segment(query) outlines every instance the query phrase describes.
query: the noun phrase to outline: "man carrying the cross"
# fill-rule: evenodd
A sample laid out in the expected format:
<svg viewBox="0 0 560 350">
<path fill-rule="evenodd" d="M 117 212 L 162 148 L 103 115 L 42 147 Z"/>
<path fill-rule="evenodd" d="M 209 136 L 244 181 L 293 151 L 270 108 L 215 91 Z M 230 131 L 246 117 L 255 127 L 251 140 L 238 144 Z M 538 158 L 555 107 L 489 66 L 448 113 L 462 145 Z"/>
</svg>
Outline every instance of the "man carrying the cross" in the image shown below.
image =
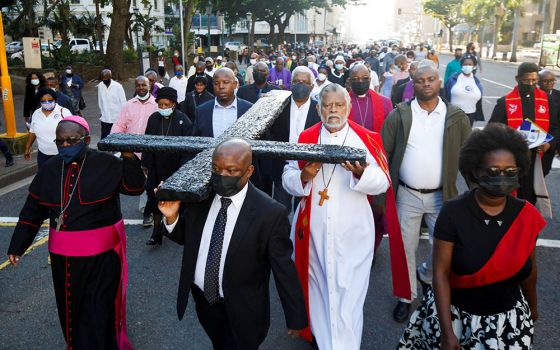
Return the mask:
<svg viewBox="0 0 560 350">
<path fill-rule="evenodd" d="M 284 169 L 283 184 L 288 193 L 302 198 L 292 225 L 292 238 L 295 242 L 295 260 L 308 308 L 311 327 L 300 334 L 310 342 L 314 336 L 319 349 L 360 349 L 363 324 L 363 307 L 368 287 L 372 261 L 374 256 L 375 224 L 368 196 L 388 192 L 388 218 L 389 230 L 397 226 L 394 199 L 388 191 L 391 187 L 381 141 L 379 135 L 364 128 L 348 119 L 350 107 L 350 97 L 346 90 L 337 84 L 332 84 L 325 87 L 319 95 L 318 111 L 322 121 L 301 133 L 298 142 L 349 146 L 367 150 L 366 163 L 325 164 L 314 162 L 307 163 L 290 161 Z M 400 259 L 401 272 L 393 275 L 397 293 L 402 292 L 410 294 L 402 237 L 390 235 L 393 263 Z"/>
</svg>

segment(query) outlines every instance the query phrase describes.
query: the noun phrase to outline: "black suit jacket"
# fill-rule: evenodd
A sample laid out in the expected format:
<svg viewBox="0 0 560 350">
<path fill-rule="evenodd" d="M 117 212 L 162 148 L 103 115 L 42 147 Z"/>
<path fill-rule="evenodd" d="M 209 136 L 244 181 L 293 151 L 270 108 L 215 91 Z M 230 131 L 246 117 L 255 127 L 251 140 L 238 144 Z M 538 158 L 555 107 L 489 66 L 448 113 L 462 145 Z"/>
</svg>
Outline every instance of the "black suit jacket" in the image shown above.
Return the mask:
<svg viewBox="0 0 560 350">
<path fill-rule="evenodd" d="M 237 92 L 237 97 L 243 99 L 252 103 L 256 103 L 258 99 L 258 89 L 254 82 L 253 84 L 245 85 L 240 87 Z M 266 93 L 272 90 L 276 90 L 280 89 L 276 86 L 267 82 L 264 88 L 262 89 L 262 93 Z"/>
<path fill-rule="evenodd" d="M 213 113 L 215 100 L 213 99 L 198 106 L 195 111 L 195 121 L 193 129 L 193 136 L 214 137 L 213 128 Z M 243 99 L 237 98 L 237 118 L 239 119 L 243 114 L 248 111 L 253 104 Z"/>
<path fill-rule="evenodd" d="M 307 326 L 307 316 L 303 293 L 292 258 L 293 247 L 290 237 L 290 225 L 286 208 L 272 199 L 249 183 L 248 191 L 235 225 L 226 255 L 222 286 L 225 304 L 233 334 L 238 343 L 236 348 L 243 349 L 257 348 L 267 335 L 270 322 L 270 310 L 269 279 L 272 270 L 285 315 L 288 329 L 301 329 Z M 177 302 L 178 318 L 182 319 L 188 302 L 189 292 L 193 285 L 197 259 L 203 230 L 214 197 L 213 193 L 204 202 L 187 204 L 170 238 L 185 246 L 184 247 Z"/>
<path fill-rule="evenodd" d="M 289 142 L 290 124 L 291 96 L 290 100 L 276 120 L 271 128 L 268 139 L 275 141 Z M 263 169 L 267 175 L 268 175 L 274 180 L 280 179 L 282 175 L 284 166 L 286 162 L 282 160 L 264 160 L 266 165 L 263 164 Z M 317 109 L 317 102 L 311 99 L 309 109 L 305 123 L 305 129 L 306 129 L 321 121 Z"/>
</svg>

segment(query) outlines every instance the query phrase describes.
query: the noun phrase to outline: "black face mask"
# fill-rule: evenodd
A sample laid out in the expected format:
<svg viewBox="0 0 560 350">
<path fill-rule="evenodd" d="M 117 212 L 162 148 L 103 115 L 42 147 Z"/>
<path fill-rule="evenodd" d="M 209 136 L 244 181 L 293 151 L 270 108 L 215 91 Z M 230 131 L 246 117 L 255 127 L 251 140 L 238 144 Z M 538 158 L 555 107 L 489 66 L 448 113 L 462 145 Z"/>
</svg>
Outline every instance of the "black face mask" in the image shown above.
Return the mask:
<svg viewBox="0 0 560 350">
<path fill-rule="evenodd" d="M 522 95 L 526 95 L 534 92 L 534 90 L 535 86 L 533 85 L 518 83 L 518 89 L 520 94 Z"/>
<path fill-rule="evenodd" d="M 357 95 L 362 95 L 366 94 L 369 89 L 370 83 L 369 81 L 352 81 L 351 84 L 352 91 Z"/>
<path fill-rule="evenodd" d="M 104 83 L 108 88 L 111 82 L 111 79 L 106 79 L 108 80 L 102 80 L 103 84 Z"/>
<path fill-rule="evenodd" d="M 292 95 L 294 99 L 298 101 L 307 99 L 311 93 L 312 87 L 301 83 L 296 83 L 291 86 Z"/>
<path fill-rule="evenodd" d="M 212 171 L 210 182 L 212 189 L 219 195 L 223 197 L 231 197 L 238 193 L 242 188 L 240 182 L 242 176 L 225 176 L 217 174 Z"/>
<path fill-rule="evenodd" d="M 513 176 L 497 175 L 499 176 L 491 177 L 486 175 L 479 178 L 479 185 L 482 190 L 488 194 L 495 197 L 503 197 L 509 194 L 514 190 L 519 187 L 518 179 L 517 175 Z"/>
<path fill-rule="evenodd" d="M 253 72 L 253 76 L 255 83 L 260 85 L 264 83 L 265 83 L 266 79 L 267 79 L 266 74 L 267 73 L 261 72 Z"/>
</svg>

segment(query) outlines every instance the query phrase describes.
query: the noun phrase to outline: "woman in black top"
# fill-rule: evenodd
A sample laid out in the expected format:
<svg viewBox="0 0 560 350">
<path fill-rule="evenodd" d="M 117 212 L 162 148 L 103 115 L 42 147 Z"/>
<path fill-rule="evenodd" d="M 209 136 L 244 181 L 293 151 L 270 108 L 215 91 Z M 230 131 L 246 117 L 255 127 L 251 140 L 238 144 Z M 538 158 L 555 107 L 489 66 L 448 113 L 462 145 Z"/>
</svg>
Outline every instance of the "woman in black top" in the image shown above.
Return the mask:
<svg viewBox="0 0 560 350">
<path fill-rule="evenodd" d="M 544 220 L 531 204 L 510 194 L 518 185 L 518 177 L 524 175 L 529 166 L 529 153 L 527 144 L 520 134 L 505 125 L 490 124 L 483 130 L 473 132 L 461 150 L 459 164 L 462 174 L 478 187 L 444 204 L 437 219 L 434 235 L 433 262 L 433 291 L 429 287 L 422 303 L 412 316 L 397 349 L 531 349 L 533 334 L 533 321 L 537 319 L 536 277 L 537 271 L 534 250 L 538 233 L 544 225 Z M 515 241 L 525 243 L 515 245 Z"/>
<path fill-rule="evenodd" d="M 39 102 L 37 98 L 37 93 L 39 89 L 46 86 L 46 80 L 44 76 L 39 72 L 31 72 L 26 78 L 25 94 L 24 99 L 24 108 L 23 115 L 26 123 L 30 123 L 30 118 L 34 111 L 38 108 Z"/>
</svg>

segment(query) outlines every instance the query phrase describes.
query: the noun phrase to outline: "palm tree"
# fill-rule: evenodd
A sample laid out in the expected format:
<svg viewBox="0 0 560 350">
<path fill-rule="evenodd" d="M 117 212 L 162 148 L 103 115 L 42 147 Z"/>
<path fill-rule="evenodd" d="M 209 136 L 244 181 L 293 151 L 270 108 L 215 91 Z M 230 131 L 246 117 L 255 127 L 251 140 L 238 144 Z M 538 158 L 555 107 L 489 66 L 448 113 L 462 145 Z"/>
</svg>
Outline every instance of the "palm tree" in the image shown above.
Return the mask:
<svg viewBox="0 0 560 350">
<path fill-rule="evenodd" d="M 71 15 L 70 7 L 68 2 L 60 2 L 56 7 L 56 9 L 50 13 L 49 17 L 46 20 L 46 26 L 53 32 L 53 37 L 55 33 L 59 33 L 65 46 L 69 43 L 69 35 L 72 30 L 75 23 L 75 17 Z"/>
</svg>

